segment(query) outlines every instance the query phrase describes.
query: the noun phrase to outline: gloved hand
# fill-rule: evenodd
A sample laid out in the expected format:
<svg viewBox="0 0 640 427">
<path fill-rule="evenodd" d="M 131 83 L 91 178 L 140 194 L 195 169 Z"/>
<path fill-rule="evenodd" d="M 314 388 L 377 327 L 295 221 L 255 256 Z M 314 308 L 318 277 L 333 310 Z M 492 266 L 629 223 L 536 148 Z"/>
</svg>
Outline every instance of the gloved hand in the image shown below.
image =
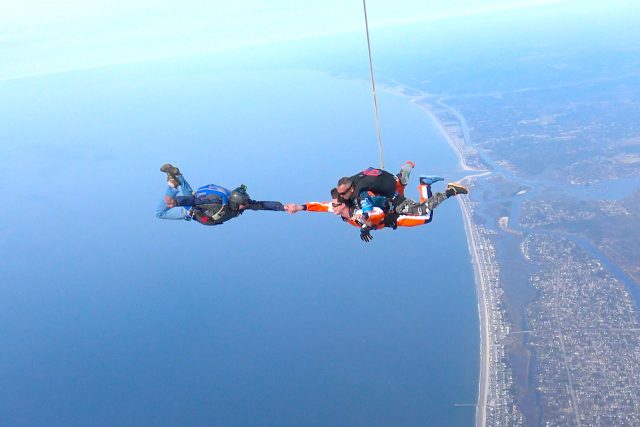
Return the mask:
<svg viewBox="0 0 640 427">
<path fill-rule="evenodd" d="M 362 227 L 360 237 L 363 242 L 368 242 L 372 240 L 373 238 L 368 227 Z"/>
</svg>

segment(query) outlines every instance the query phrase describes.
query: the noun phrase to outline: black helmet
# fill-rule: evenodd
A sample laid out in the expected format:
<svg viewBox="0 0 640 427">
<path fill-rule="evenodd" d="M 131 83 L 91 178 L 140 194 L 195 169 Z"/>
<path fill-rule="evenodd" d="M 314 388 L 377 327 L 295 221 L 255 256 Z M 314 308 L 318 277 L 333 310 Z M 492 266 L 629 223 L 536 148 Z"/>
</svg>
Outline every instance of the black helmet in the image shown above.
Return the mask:
<svg viewBox="0 0 640 427">
<path fill-rule="evenodd" d="M 229 197 L 228 203 L 230 208 L 235 211 L 239 210 L 239 205 L 247 205 L 251 200 L 246 190 L 246 186 L 242 185 L 232 191 Z"/>
</svg>

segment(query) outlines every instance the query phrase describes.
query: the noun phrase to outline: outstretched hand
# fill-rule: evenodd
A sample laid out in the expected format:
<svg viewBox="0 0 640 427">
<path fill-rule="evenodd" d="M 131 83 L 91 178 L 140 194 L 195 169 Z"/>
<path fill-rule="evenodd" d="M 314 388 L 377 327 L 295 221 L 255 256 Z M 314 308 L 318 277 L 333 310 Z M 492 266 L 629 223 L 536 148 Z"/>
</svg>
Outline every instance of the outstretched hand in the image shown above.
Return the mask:
<svg viewBox="0 0 640 427">
<path fill-rule="evenodd" d="M 302 206 L 291 203 L 284 205 L 284 210 L 290 214 L 295 214 L 295 213 L 300 211 L 304 209 L 303 208 Z"/>
</svg>

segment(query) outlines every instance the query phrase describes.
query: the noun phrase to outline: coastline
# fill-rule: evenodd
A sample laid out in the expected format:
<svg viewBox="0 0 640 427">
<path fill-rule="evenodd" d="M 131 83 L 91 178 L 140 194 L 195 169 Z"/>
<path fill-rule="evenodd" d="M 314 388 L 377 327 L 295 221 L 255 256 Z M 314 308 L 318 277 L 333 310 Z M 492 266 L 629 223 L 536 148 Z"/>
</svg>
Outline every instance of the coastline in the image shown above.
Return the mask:
<svg viewBox="0 0 640 427">
<path fill-rule="evenodd" d="M 490 352 L 489 315 L 487 301 L 488 277 L 481 268 L 481 254 L 479 250 L 480 245 L 479 241 L 480 233 L 476 228 L 472 220 L 472 208 L 469 200 L 465 198 L 456 198 L 461 209 L 467 238 L 468 248 L 473 266 L 476 288 L 480 335 L 478 393 L 476 405 L 475 427 L 485 427 L 487 420 L 487 407 L 489 391 L 490 362 L 489 357 Z M 459 170 L 467 173 L 457 181 L 473 181 L 477 178 L 492 174 L 491 170 L 471 166 L 465 154 L 474 155 L 473 149 L 469 152 L 468 148 L 472 148 L 467 140 L 468 136 L 463 133 L 462 137 L 455 138 L 447 130 L 440 118 L 425 104 L 421 100 L 425 98 L 426 94 L 416 95 L 409 95 L 403 87 L 382 86 L 384 90 L 409 98 L 409 101 L 421 109 L 436 126 L 457 157 Z M 459 120 L 463 118 L 455 117 Z"/>
<path fill-rule="evenodd" d="M 478 383 L 478 396 L 476 406 L 476 427 L 486 427 L 486 411 L 489 388 L 489 361 L 490 343 L 487 306 L 486 301 L 486 289 L 487 285 L 480 266 L 479 245 L 475 238 L 474 225 L 472 219 L 472 211 L 468 200 L 456 198 L 461 208 L 468 243 L 468 247 L 474 272 L 478 306 L 480 345 L 480 365 Z M 489 175 L 491 171 L 474 168 L 467 163 L 463 147 L 454 141 L 452 137 L 446 130 L 444 125 L 429 107 L 420 102 L 418 98 L 411 100 L 424 111 L 436 125 L 443 136 L 458 158 L 458 164 L 460 169 L 467 172 L 476 172 L 465 176 L 459 181 L 471 181 L 478 177 Z"/>
<path fill-rule="evenodd" d="M 480 342 L 480 366 L 478 384 L 478 397 L 476 405 L 476 427 L 484 427 L 486 424 L 486 411 L 489 385 L 488 380 L 490 366 L 489 365 L 489 352 L 490 350 L 488 316 L 486 301 L 484 277 L 482 273 L 479 261 L 478 244 L 474 239 L 473 224 L 471 218 L 471 210 L 466 200 L 458 199 L 462 212 L 468 240 L 468 245 L 474 270 L 476 288 L 478 300 L 478 306 Z"/>
<path fill-rule="evenodd" d="M 443 137 L 451 147 L 458 159 L 458 165 L 461 170 L 469 172 L 486 172 L 469 166 L 464 156 L 462 147 L 458 146 L 452 138 L 450 134 L 448 134 L 443 124 L 437 116 L 433 113 L 429 107 L 420 102 L 417 97 L 412 99 L 413 102 L 427 114 L 443 136 Z M 462 179 L 466 179 L 474 175 L 466 176 Z"/>
</svg>

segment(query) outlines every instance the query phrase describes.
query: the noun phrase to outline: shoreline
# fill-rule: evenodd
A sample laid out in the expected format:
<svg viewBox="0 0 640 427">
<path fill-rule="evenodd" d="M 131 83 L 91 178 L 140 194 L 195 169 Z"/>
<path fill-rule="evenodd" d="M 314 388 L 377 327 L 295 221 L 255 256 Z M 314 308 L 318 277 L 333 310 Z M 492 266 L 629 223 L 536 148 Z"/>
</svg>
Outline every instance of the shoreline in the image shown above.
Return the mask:
<svg viewBox="0 0 640 427">
<path fill-rule="evenodd" d="M 480 366 L 478 384 L 478 397 L 476 405 L 476 427 L 484 427 L 486 424 L 486 411 L 489 388 L 488 380 L 490 367 L 489 364 L 489 354 L 490 350 L 488 316 L 485 291 L 485 285 L 479 263 L 478 245 L 474 238 L 473 225 L 471 218 L 471 211 L 467 201 L 462 200 L 458 200 L 460 206 L 462 211 L 468 242 L 468 246 L 474 271 L 477 296 L 480 336 Z"/>
<path fill-rule="evenodd" d="M 479 244 L 475 237 L 475 227 L 472 219 L 472 209 L 468 200 L 456 198 L 461 208 L 471 262 L 473 267 L 477 299 L 479 326 L 479 356 L 478 394 L 476 405 L 475 427 L 486 427 L 486 412 L 489 390 L 489 378 L 490 370 L 489 355 L 490 351 L 489 320 L 489 315 L 486 296 L 487 283 L 480 264 Z M 425 104 L 421 100 L 427 94 L 417 95 L 409 95 L 403 87 L 383 86 L 383 89 L 397 95 L 409 98 L 409 101 L 421 109 L 438 129 L 442 136 L 449 145 L 457 157 L 459 170 L 467 173 L 457 181 L 471 181 L 483 176 L 492 174 L 491 170 L 483 169 L 470 166 L 465 155 L 465 146 L 471 147 L 467 140 L 467 136 L 463 134 L 460 142 L 456 142 L 448 132 L 439 117 Z"/>
<path fill-rule="evenodd" d="M 471 172 L 486 172 L 473 168 L 468 165 L 460 147 L 455 144 L 451 137 L 447 132 L 443 124 L 435 114 L 427 106 L 420 102 L 417 98 L 413 98 L 412 101 L 414 103 L 426 113 L 430 118 L 454 152 L 458 159 L 458 166 L 462 171 Z M 466 176 L 463 179 L 470 177 Z M 469 175 L 474 176 L 475 174 Z"/>
<path fill-rule="evenodd" d="M 478 396 L 476 404 L 476 418 L 475 423 L 476 427 L 484 427 L 486 423 L 486 411 L 489 388 L 488 380 L 490 367 L 489 362 L 490 343 L 487 306 L 486 301 L 486 284 L 480 267 L 478 245 L 474 236 L 474 225 L 471 217 L 472 213 L 468 201 L 461 199 L 456 199 L 461 209 L 467 237 L 468 247 L 474 272 L 478 307 L 480 342 L 480 366 L 478 382 Z M 458 158 L 458 165 L 461 170 L 467 172 L 475 172 L 464 176 L 460 181 L 469 181 L 479 177 L 493 173 L 488 170 L 477 169 L 469 166 L 464 155 L 462 147 L 455 143 L 452 138 L 447 132 L 443 124 L 430 108 L 419 101 L 416 96 L 412 101 L 425 112 L 437 127 Z"/>
</svg>

